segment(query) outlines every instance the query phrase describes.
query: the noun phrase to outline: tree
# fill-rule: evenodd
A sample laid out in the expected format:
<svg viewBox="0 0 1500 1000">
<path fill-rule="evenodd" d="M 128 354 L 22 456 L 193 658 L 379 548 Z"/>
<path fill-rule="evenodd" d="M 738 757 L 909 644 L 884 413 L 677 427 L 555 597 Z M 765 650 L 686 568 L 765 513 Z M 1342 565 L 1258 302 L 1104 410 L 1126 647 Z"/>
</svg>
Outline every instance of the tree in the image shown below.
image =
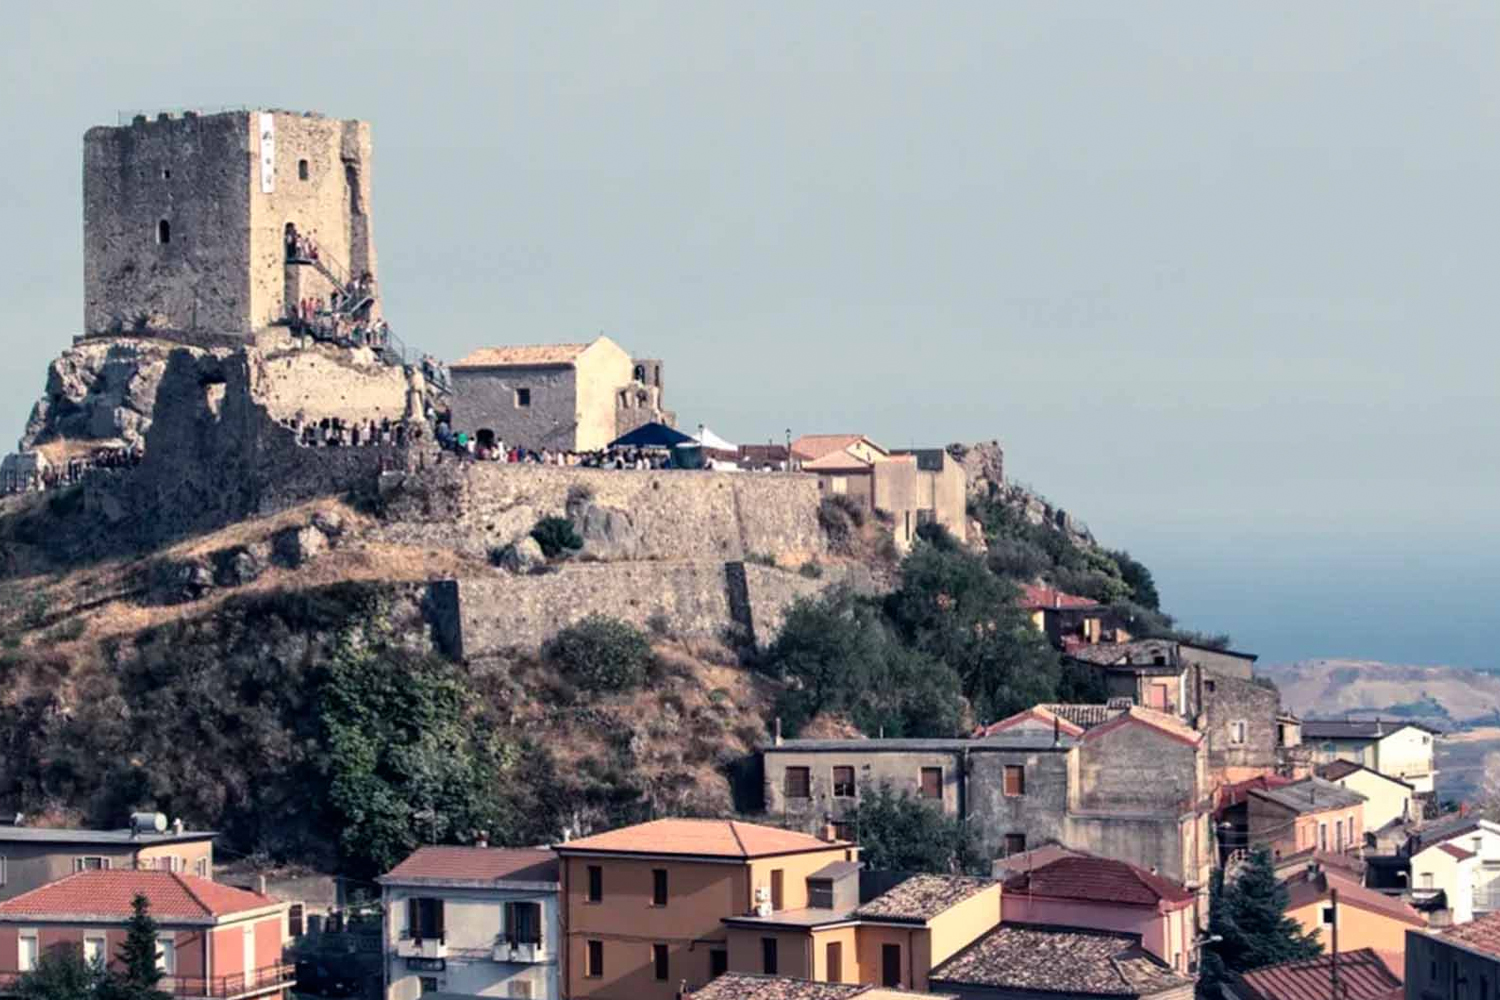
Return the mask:
<svg viewBox="0 0 1500 1000">
<path fill-rule="evenodd" d="M 1125 550 L 1116 550 L 1107 553 L 1115 562 L 1125 583 L 1129 586 L 1132 600 L 1137 604 L 1152 610 L 1160 610 L 1160 598 L 1152 575 L 1148 567 L 1134 558 Z"/>
<path fill-rule="evenodd" d="M 106 1000 L 170 1000 L 169 995 L 157 987 L 166 974 L 158 964 L 160 951 L 157 939 L 157 923 L 149 914 L 149 900 L 139 892 L 132 900 L 132 916 L 128 922 L 126 938 L 116 956 L 123 967 L 120 971 L 110 973 L 102 983 L 100 992 Z"/>
<path fill-rule="evenodd" d="M 1226 882 L 1223 870 L 1215 870 L 1210 885 L 1210 935 L 1223 939 L 1206 947 L 1203 958 L 1201 987 L 1206 995 L 1217 995 L 1215 987 L 1232 973 L 1247 971 L 1269 965 L 1314 957 L 1323 952 L 1315 932 L 1305 932 L 1297 922 L 1284 914 L 1290 897 L 1286 886 L 1277 879 L 1269 848 L 1262 846 L 1254 850 L 1234 881 Z"/>
<path fill-rule="evenodd" d="M 543 648 L 544 655 L 557 663 L 564 675 L 581 689 L 593 692 L 626 692 L 634 690 L 642 684 L 653 659 L 650 642 L 640 630 L 626 622 L 593 612 L 581 621 L 559 631 Z"/>
<path fill-rule="evenodd" d="M 899 588 L 887 598 L 886 609 L 899 634 L 909 645 L 951 666 L 958 674 L 964 694 L 982 718 L 1001 718 L 1056 696 L 1060 670 L 1060 658 L 1018 605 L 1016 587 L 991 573 L 982 559 L 964 551 L 944 550 L 920 541 L 902 564 Z"/>
<path fill-rule="evenodd" d="M 966 827 L 958 820 L 944 815 L 941 810 L 905 792 L 895 793 L 887 783 L 862 789 L 858 807 L 845 818 L 853 825 L 860 848 L 860 858 L 869 869 L 876 870 L 954 874 L 965 873 L 986 874 L 985 862 L 972 841 Z"/>
<path fill-rule="evenodd" d="M 103 977 L 99 966 L 84 959 L 81 948 L 74 945 L 53 947 L 43 954 L 34 969 L 22 975 L 15 984 L 15 994 L 24 1000 L 77 1000 L 93 995 Z"/>
</svg>

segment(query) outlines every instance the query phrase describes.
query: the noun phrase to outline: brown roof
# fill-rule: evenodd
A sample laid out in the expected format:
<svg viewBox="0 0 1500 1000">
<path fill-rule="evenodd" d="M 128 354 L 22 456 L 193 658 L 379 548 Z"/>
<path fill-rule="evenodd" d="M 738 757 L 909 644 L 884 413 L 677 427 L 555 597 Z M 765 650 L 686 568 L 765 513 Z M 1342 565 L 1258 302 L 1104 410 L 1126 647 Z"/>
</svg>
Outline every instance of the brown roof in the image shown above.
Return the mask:
<svg viewBox="0 0 1500 1000">
<path fill-rule="evenodd" d="M 1288 909 L 1296 909 L 1327 899 L 1331 889 L 1337 889 L 1340 903 L 1419 927 L 1427 927 L 1427 921 L 1420 913 L 1401 900 L 1365 887 L 1341 873 L 1321 871 L 1289 879 L 1286 883 L 1289 893 Z"/>
<path fill-rule="evenodd" d="M 1444 940 L 1462 945 L 1473 950 L 1500 957 L 1500 910 L 1477 917 L 1468 923 L 1451 926 L 1434 932 Z"/>
<path fill-rule="evenodd" d="M 807 834 L 734 820 L 670 818 L 655 820 L 574 840 L 554 846 L 559 853 L 591 852 L 747 858 L 841 848 L 853 849 L 854 845 L 839 841 L 829 842 Z"/>
<path fill-rule="evenodd" d="M 1468 851 L 1451 843 L 1444 842 L 1438 845 L 1438 849 L 1461 861 L 1466 860 L 1475 856 L 1474 852 Z"/>
<path fill-rule="evenodd" d="M 1176 657 L 1168 656 L 1169 662 L 1163 665 L 1153 664 L 1154 656 L 1163 650 L 1174 652 L 1175 643 L 1170 640 L 1154 639 L 1145 639 L 1122 643 L 1108 643 L 1086 644 L 1069 650 L 1067 655 L 1072 659 L 1100 666 L 1129 665 L 1174 667 L 1179 665 L 1170 661 Z"/>
<path fill-rule="evenodd" d="M 571 366 L 590 345 L 585 343 L 567 343 L 561 344 L 520 345 L 478 348 L 462 359 L 449 365 L 451 369 L 470 368 L 548 366 Z"/>
<path fill-rule="evenodd" d="M 1020 604 L 1023 609 L 1032 610 L 1070 610 L 1100 607 L 1099 601 L 1071 594 L 1044 585 L 1024 584 L 1021 588 Z"/>
<path fill-rule="evenodd" d="M 1235 992 L 1251 1000 L 1327 1000 L 1332 994 L 1332 957 L 1324 955 L 1316 958 L 1270 966 L 1240 974 Z M 1382 958 L 1371 948 L 1340 952 L 1338 959 L 1339 980 L 1342 986 L 1344 1000 L 1383 1000 L 1402 996 L 1402 978 L 1395 975 Z"/>
<path fill-rule="evenodd" d="M 165 922 L 211 922 L 215 918 L 277 905 L 276 899 L 195 876 L 171 872 L 124 869 L 110 869 L 76 873 L 0 902 L 0 920 L 13 921 L 45 917 L 78 917 L 127 920 L 133 913 L 132 903 L 135 895 L 145 895 L 149 902 L 151 916 Z"/>
<path fill-rule="evenodd" d="M 1393 783 L 1410 788 L 1415 787 L 1398 778 L 1383 773 L 1356 762 L 1340 759 L 1321 766 L 1317 770 L 1318 775 L 1326 780 L 1337 781 L 1357 772 L 1366 771 Z"/>
<path fill-rule="evenodd" d="M 1016 713 L 1006 718 L 980 728 L 975 734 L 976 738 L 992 736 L 1031 721 L 1041 722 L 1071 736 L 1082 736 L 1085 728 L 1067 719 L 1059 713 L 1054 713 L 1046 706 L 1039 705 Z"/>
<path fill-rule="evenodd" d="M 1172 715 L 1136 705 L 1132 706 L 1110 721 L 1089 729 L 1084 735 L 1083 740 L 1096 739 L 1132 723 L 1147 725 L 1172 738 L 1195 747 L 1202 741 L 1203 734 Z"/>
<path fill-rule="evenodd" d="M 808 460 L 815 460 L 831 453 L 841 451 L 858 442 L 867 439 L 861 434 L 812 434 L 802 436 L 793 441 L 791 447 L 793 455 Z"/>
<path fill-rule="evenodd" d="M 1053 843 L 997 859 L 992 864 L 993 873 L 998 877 L 1004 878 L 1016 872 L 1039 868 L 1060 858 L 1077 856 L 1081 853 L 1058 844 Z"/>
<path fill-rule="evenodd" d="M 806 461 L 802 464 L 803 471 L 813 471 L 832 472 L 841 471 L 862 472 L 871 470 L 874 463 L 846 451 L 833 451 L 814 460 Z"/>
<path fill-rule="evenodd" d="M 1004 884 L 1005 892 L 1091 903 L 1107 903 L 1153 907 L 1166 903 L 1173 907 L 1190 903 L 1196 898 L 1195 894 L 1179 884 L 1126 862 L 1081 853 L 1056 859 L 1027 871 L 1020 871 L 1007 878 Z"/>
<path fill-rule="evenodd" d="M 1051 703 L 1038 706 L 1040 708 L 1053 713 L 1081 728 L 1088 729 L 1111 720 L 1124 712 L 1123 707 L 1106 704 Z"/>
<path fill-rule="evenodd" d="M 911 922 L 926 922 L 961 902 L 999 883 L 995 879 L 977 877 L 930 874 L 916 874 L 854 910 L 856 916 L 862 918 Z M 999 919 L 998 906 L 995 919 Z"/>
<path fill-rule="evenodd" d="M 691 1000 L 845 1000 L 856 997 L 860 1000 L 888 1000 L 899 997 L 921 997 L 925 1000 L 958 1000 L 948 995 L 919 994 L 904 990 L 865 984 L 817 982 L 789 977 L 737 972 L 730 972 L 721 975 L 699 989 L 690 993 Z"/>
<path fill-rule="evenodd" d="M 1191 981 L 1178 975 L 1141 947 L 1138 935 L 1122 933 L 1013 923 L 1004 923 L 932 970 L 929 977 L 940 989 L 968 985 L 1018 991 L 1062 993 L 1074 996 L 1146 997 L 1191 986 Z"/>
<path fill-rule="evenodd" d="M 381 880 L 400 881 L 414 879 L 438 881 L 501 881 L 558 882 L 558 860 L 550 851 L 545 849 L 506 849 L 454 846 L 428 846 L 420 848 L 385 875 Z"/>
</svg>

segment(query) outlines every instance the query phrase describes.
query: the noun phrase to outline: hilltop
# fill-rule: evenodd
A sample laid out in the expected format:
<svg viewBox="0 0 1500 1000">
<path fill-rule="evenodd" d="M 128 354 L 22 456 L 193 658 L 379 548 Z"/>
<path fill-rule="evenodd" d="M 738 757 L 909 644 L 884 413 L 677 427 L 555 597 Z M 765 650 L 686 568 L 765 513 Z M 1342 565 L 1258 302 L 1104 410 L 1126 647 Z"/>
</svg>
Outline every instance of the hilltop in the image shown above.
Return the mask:
<svg viewBox="0 0 1500 1000">
<path fill-rule="evenodd" d="M 1323 658 L 1262 666 L 1260 671 L 1277 683 L 1286 707 L 1303 716 L 1341 716 L 1349 712 L 1366 718 L 1374 715 L 1409 718 L 1446 728 L 1484 724 L 1500 720 L 1500 676 L 1470 669 L 1443 665 L 1407 665 L 1355 659 Z"/>
</svg>

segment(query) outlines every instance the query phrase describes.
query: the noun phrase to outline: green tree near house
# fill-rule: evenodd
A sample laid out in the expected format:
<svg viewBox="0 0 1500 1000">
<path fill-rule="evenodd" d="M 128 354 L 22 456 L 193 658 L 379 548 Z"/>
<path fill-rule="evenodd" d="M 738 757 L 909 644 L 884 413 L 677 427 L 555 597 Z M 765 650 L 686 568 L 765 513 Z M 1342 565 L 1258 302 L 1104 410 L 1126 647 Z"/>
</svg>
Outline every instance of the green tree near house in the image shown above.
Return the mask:
<svg viewBox="0 0 1500 1000">
<path fill-rule="evenodd" d="M 1313 932 L 1305 932 L 1297 922 L 1285 913 L 1290 898 L 1286 886 L 1277 879 L 1269 849 L 1263 846 L 1253 851 L 1236 879 L 1226 882 L 1223 869 L 1215 870 L 1210 883 L 1210 936 L 1223 939 L 1205 947 L 1201 967 L 1200 995 L 1218 997 L 1217 986 L 1233 974 L 1284 962 L 1315 957 L 1322 953 L 1322 946 Z"/>
<path fill-rule="evenodd" d="M 157 938 L 158 925 L 149 912 L 149 900 L 142 894 L 137 893 L 132 901 L 132 915 L 127 925 L 126 938 L 116 956 L 122 968 L 117 971 L 108 973 L 99 984 L 98 995 L 104 1000 L 170 1000 L 170 995 L 158 987 L 165 975 L 158 963 L 160 949 Z"/>
<path fill-rule="evenodd" d="M 883 783 L 863 790 L 857 808 L 845 818 L 852 825 L 860 847 L 860 858 L 870 870 L 947 874 L 988 874 L 985 860 L 964 824 L 907 792 L 898 793 Z"/>
<path fill-rule="evenodd" d="M 95 964 L 85 960 L 80 947 L 74 945 L 50 949 L 41 956 L 35 968 L 19 977 L 15 986 L 15 994 L 23 1000 L 76 1000 L 93 996 L 103 977 L 102 970 Z"/>
</svg>

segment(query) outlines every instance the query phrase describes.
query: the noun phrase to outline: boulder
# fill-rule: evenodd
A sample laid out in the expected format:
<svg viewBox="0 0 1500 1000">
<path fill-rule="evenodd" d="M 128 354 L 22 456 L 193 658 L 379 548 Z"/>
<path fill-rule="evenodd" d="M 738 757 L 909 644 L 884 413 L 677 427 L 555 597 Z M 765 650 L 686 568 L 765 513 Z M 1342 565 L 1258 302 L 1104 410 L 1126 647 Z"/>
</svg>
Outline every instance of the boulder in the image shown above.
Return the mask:
<svg viewBox="0 0 1500 1000">
<path fill-rule="evenodd" d="M 600 561 L 629 561 L 639 558 L 641 545 L 640 534 L 629 514 L 622 510 L 594 503 L 591 499 L 575 498 L 569 501 L 567 510 L 569 519 L 583 543 L 580 557 Z"/>
<path fill-rule="evenodd" d="M 299 527 L 292 527 L 281 530 L 273 536 L 272 547 L 275 560 L 283 565 L 294 568 L 298 567 L 315 558 L 327 548 L 327 537 L 315 527 L 310 524 Z"/>
<path fill-rule="evenodd" d="M 546 560 L 537 541 L 528 535 L 505 547 L 500 551 L 498 562 L 501 567 L 514 574 L 526 574 L 546 565 Z"/>
<path fill-rule="evenodd" d="M 215 585 L 214 574 L 207 561 L 200 558 L 192 557 L 179 560 L 169 560 L 158 565 L 156 592 L 160 601 L 171 604 L 197 600 L 206 595 Z"/>
<path fill-rule="evenodd" d="M 267 570 L 265 551 L 255 551 L 264 547 L 237 546 L 232 548 L 218 551 L 214 555 L 215 567 L 214 582 L 220 586 L 229 587 L 242 586 L 258 579 Z"/>
<path fill-rule="evenodd" d="M 318 509 L 311 517 L 311 524 L 329 538 L 337 538 L 343 534 L 345 527 L 345 521 L 343 515 L 335 509 Z"/>
</svg>

